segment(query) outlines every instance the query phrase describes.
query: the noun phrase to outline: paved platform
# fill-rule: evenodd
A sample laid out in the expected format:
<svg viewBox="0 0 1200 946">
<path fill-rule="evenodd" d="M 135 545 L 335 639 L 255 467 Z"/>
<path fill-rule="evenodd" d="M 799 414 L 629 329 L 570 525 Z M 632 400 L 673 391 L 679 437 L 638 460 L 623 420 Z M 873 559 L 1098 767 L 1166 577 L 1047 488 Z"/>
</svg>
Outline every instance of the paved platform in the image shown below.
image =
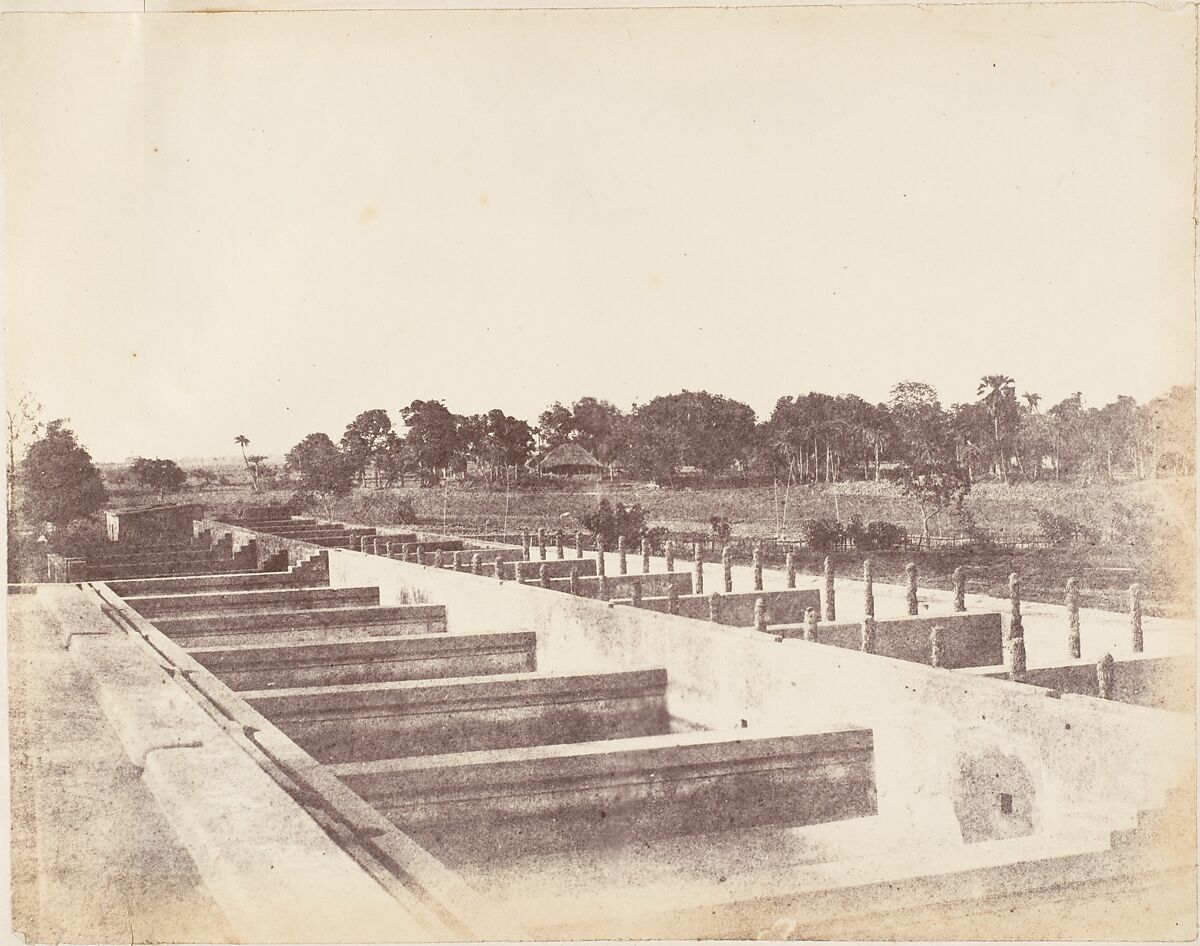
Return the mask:
<svg viewBox="0 0 1200 946">
<path fill-rule="evenodd" d="M 196 867 L 123 750 L 97 702 L 89 678 L 77 668 L 59 641 L 57 623 L 41 606 L 38 595 L 8 595 L 8 620 L 12 814 L 13 928 L 32 942 L 227 942 L 233 937 L 227 922 L 203 884 Z"/>
</svg>

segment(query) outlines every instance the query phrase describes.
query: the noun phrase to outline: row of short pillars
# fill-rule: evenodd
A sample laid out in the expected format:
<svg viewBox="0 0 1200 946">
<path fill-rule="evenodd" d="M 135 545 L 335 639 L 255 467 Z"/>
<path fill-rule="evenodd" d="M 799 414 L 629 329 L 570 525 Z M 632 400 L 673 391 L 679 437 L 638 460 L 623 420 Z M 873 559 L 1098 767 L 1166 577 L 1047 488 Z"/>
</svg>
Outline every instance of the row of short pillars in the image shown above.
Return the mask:
<svg viewBox="0 0 1200 946">
<path fill-rule="evenodd" d="M 534 540 L 538 550 L 538 558 L 543 561 L 548 560 L 548 549 L 547 534 L 544 528 L 539 527 L 532 536 L 528 530 L 523 530 L 521 534 L 521 541 L 524 560 L 531 560 Z M 554 535 L 553 544 L 556 560 L 564 560 L 566 556 L 564 536 L 562 530 L 556 530 Z M 575 531 L 575 549 L 577 558 L 583 558 L 583 532 Z"/>
<path fill-rule="evenodd" d="M 1074 577 L 1067 580 L 1065 602 L 1068 614 L 1068 651 L 1071 658 L 1078 660 L 1081 656 L 1081 643 L 1078 582 Z M 1144 650 L 1144 642 L 1142 604 L 1142 590 L 1140 584 L 1134 582 L 1128 591 L 1131 643 L 1132 652 L 1141 654 Z"/>
<path fill-rule="evenodd" d="M 1005 638 L 1007 663 L 1014 673 L 1025 669 L 1025 651 L 1021 609 L 1019 576 L 1015 572 L 1009 577 L 1010 619 Z M 874 650 L 875 620 L 872 562 L 867 558 L 863 564 L 864 598 L 863 650 Z M 1067 581 L 1066 605 L 1068 610 L 1068 650 L 1071 658 L 1080 658 L 1080 631 L 1078 582 L 1073 577 Z M 1134 583 L 1129 590 L 1132 650 L 1141 654 L 1144 645 L 1140 585 Z M 824 620 L 836 621 L 835 567 L 830 557 L 823 561 L 824 587 Z M 907 614 L 919 614 L 917 568 L 914 562 L 905 566 Z M 956 612 L 965 612 L 966 577 L 964 569 L 958 566 L 953 573 L 953 607 Z M 696 542 L 693 547 L 693 590 L 695 594 L 704 594 L 704 559 L 702 546 Z M 721 557 L 723 586 L 726 593 L 733 592 L 732 549 L 725 545 Z M 763 568 L 761 550 L 757 545 L 752 552 L 753 589 L 763 591 Z M 624 537 L 619 537 L 617 545 L 619 574 L 628 575 L 628 555 Z M 796 588 L 795 554 L 788 551 L 785 562 L 788 589 Z M 597 537 L 597 575 L 605 577 L 605 546 L 603 538 Z M 640 549 L 642 574 L 649 574 L 651 553 L 648 541 L 643 538 Z M 666 571 L 675 572 L 675 544 L 668 539 L 664 547 Z M 546 531 L 540 527 L 535 534 L 540 560 L 547 560 Z M 560 530 L 555 533 L 556 558 L 565 559 L 563 534 Z M 523 556 L 528 560 L 531 555 L 531 534 L 526 530 L 522 534 Z M 575 532 L 576 558 L 583 558 L 583 533 Z M 418 561 L 424 561 L 422 550 L 418 549 Z"/>
<path fill-rule="evenodd" d="M 1025 672 L 1026 658 L 1021 602 L 1020 578 L 1015 572 L 1009 576 L 1010 615 L 1005 635 L 1005 662 L 1012 673 Z M 1068 612 L 1068 650 L 1072 658 L 1079 659 L 1081 655 L 1078 582 L 1073 577 L 1067 581 L 1066 605 Z M 863 650 L 873 650 L 875 637 L 875 617 L 872 564 L 869 558 L 863 564 L 864 596 Z M 1141 653 L 1144 647 L 1140 585 L 1135 583 L 1129 588 L 1129 608 L 1132 652 Z M 907 611 L 911 616 L 918 613 L 916 565 L 911 563 L 906 566 Z M 965 612 L 965 572 L 960 566 L 953 572 L 954 608 L 955 612 Z M 932 645 L 933 665 L 939 665 L 940 643 Z M 939 634 L 943 628 L 935 627 L 931 636 Z"/>
</svg>

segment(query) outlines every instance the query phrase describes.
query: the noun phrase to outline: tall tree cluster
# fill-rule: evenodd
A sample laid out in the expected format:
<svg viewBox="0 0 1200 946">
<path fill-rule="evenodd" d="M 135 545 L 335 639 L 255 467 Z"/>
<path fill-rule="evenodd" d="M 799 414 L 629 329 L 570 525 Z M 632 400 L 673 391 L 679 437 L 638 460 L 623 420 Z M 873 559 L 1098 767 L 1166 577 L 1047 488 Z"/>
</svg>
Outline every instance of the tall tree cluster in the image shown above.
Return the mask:
<svg viewBox="0 0 1200 946">
<path fill-rule="evenodd" d="M 316 437 L 326 462 L 335 452 L 354 484 L 402 485 L 409 474 L 430 485 L 449 473 L 471 471 L 492 482 L 504 482 L 562 444 L 577 444 L 610 468 L 671 484 L 682 477 L 753 473 L 804 483 L 891 479 L 900 471 L 957 469 L 967 484 L 985 477 L 1001 481 L 1069 476 L 1084 478 L 1150 477 L 1193 472 L 1194 388 L 1178 387 L 1142 406 L 1126 396 L 1101 407 L 1087 406 L 1079 392 L 1043 411 L 1040 394 L 1018 391 L 1015 379 L 1002 373 L 981 377 L 975 400 L 943 406 L 933 385 L 911 379 L 895 383 L 886 402 L 873 404 L 856 395 L 832 395 L 816 392 L 780 397 L 768 419 L 759 423 L 749 405 L 702 390 L 659 396 L 625 412 L 606 400 L 586 396 L 568 405 L 557 401 L 542 412 L 535 427 L 498 409 L 475 415 L 456 415 L 439 400 L 414 400 L 399 411 L 402 433 L 384 409 L 359 413 L 336 444 L 323 435 L 311 435 L 289 454 L 287 470 L 303 475 Z"/>
</svg>

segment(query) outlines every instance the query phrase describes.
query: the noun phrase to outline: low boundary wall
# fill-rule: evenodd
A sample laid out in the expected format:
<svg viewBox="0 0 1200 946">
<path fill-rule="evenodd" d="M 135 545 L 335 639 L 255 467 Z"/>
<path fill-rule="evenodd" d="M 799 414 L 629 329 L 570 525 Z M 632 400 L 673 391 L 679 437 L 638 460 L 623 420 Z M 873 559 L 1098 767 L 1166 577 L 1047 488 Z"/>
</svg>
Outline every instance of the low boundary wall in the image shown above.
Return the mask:
<svg viewBox="0 0 1200 946">
<path fill-rule="evenodd" d="M 932 617 L 922 616 L 876 621 L 875 654 L 916 663 L 930 664 L 932 649 L 930 635 L 935 626 L 942 627 L 940 667 L 952 669 L 999 665 L 1003 660 L 1003 639 L 1002 616 L 998 613 L 956 613 Z M 818 624 L 816 640 L 820 643 L 853 650 L 861 649 L 862 624 L 840 623 Z M 804 625 L 795 624 L 768 628 L 767 633 L 788 638 L 804 637 Z"/>
</svg>

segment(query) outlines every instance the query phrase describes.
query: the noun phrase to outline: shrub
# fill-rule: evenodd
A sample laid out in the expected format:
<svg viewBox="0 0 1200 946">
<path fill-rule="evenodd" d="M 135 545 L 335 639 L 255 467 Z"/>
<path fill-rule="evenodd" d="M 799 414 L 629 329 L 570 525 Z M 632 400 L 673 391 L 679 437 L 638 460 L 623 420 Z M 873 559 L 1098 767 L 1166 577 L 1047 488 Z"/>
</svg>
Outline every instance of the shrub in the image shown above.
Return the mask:
<svg viewBox="0 0 1200 946">
<path fill-rule="evenodd" d="M 873 521 L 868 523 L 865 532 L 865 538 L 867 550 L 892 550 L 902 547 L 905 543 L 907 536 L 906 530 L 897 524 L 885 521 Z"/>
<path fill-rule="evenodd" d="M 398 497 L 393 512 L 393 521 L 397 524 L 404 524 L 417 523 L 419 519 L 413 503 L 410 499 L 403 497 Z"/>
<path fill-rule="evenodd" d="M 1056 514 L 1044 509 L 1036 512 L 1039 529 L 1044 538 L 1055 546 L 1066 546 L 1082 531 L 1082 527 L 1076 522 L 1068 517 Z"/>
<path fill-rule="evenodd" d="M 615 549 L 619 538 L 623 537 L 628 548 L 638 544 L 644 537 L 656 546 L 665 534 L 665 528 L 649 528 L 646 523 L 647 514 L 638 503 L 628 508 L 620 501 L 614 505 L 602 498 L 595 512 L 583 516 L 581 520 L 583 524 L 592 534 L 603 538 L 606 548 Z"/>
<path fill-rule="evenodd" d="M 839 523 L 832 519 L 825 518 L 821 519 L 810 518 L 802 521 L 800 525 L 800 530 L 803 542 L 810 549 L 817 552 L 827 552 L 836 549 L 843 537 L 843 532 Z"/>
<path fill-rule="evenodd" d="M 844 538 L 857 549 L 866 549 L 872 547 L 867 544 L 867 529 L 864 523 L 862 516 L 856 513 L 849 520 L 843 529 Z"/>
<path fill-rule="evenodd" d="M 728 520 L 720 516 L 712 516 L 710 519 L 711 528 L 713 536 L 719 543 L 724 544 L 728 542 L 731 536 L 732 529 Z"/>
</svg>

